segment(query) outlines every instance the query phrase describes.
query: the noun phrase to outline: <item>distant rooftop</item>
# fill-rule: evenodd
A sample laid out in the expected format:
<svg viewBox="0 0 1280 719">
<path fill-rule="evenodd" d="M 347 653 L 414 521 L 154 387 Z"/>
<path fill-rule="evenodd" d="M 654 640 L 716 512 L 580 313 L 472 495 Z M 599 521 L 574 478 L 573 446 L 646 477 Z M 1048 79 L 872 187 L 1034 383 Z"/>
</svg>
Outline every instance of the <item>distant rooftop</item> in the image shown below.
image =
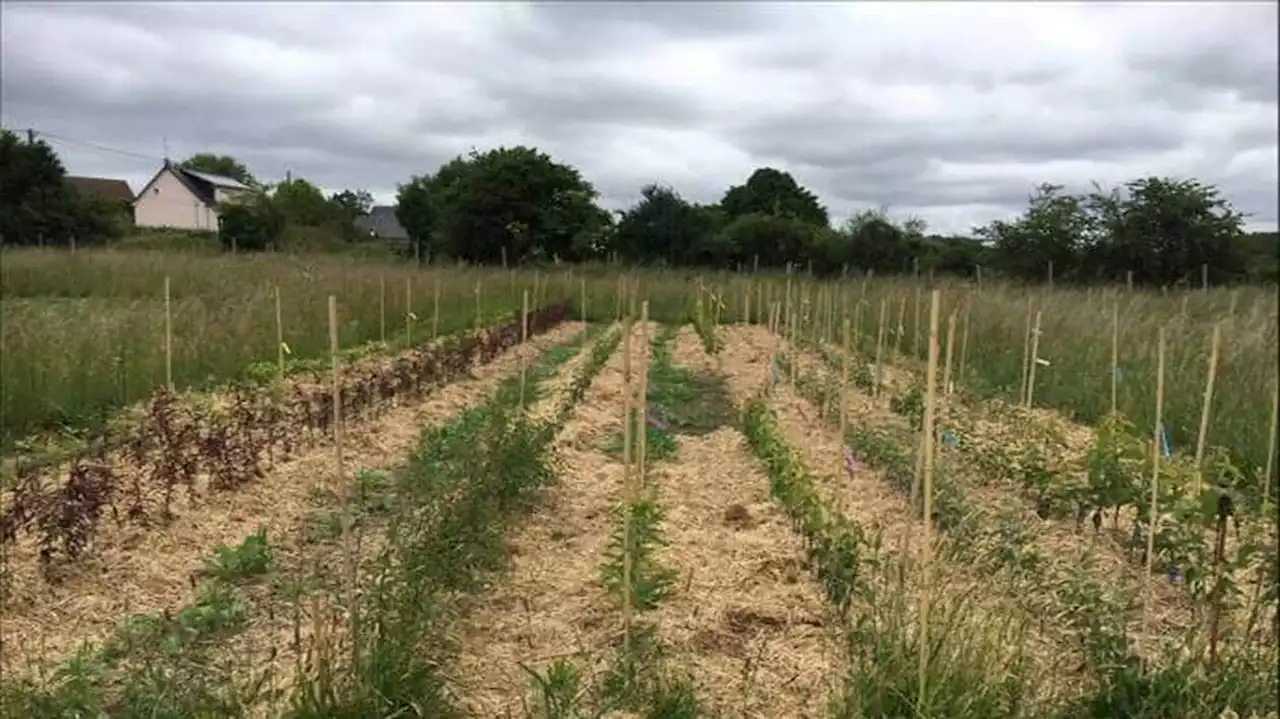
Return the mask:
<svg viewBox="0 0 1280 719">
<path fill-rule="evenodd" d="M 132 202 L 134 195 L 127 182 L 123 180 L 107 178 L 72 176 L 66 176 L 66 182 L 76 189 L 81 195 L 91 197 L 110 202 Z"/>
<path fill-rule="evenodd" d="M 188 175 L 217 187 L 230 189 L 249 190 L 248 186 L 232 178 L 224 176 L 207 173 L 183 167 L 177 167 L 180 171 Z"/>
<path fill-rule="evenodd" d="M 394 206 L 380 205 L 371 208 L 369 214 L 356 220 L 355 224 L 358 230 L 369 232 L 381 238 L 388 239 L 408 239 L 408 234 L 401 225 L 396 215 Z"/>
</svg>

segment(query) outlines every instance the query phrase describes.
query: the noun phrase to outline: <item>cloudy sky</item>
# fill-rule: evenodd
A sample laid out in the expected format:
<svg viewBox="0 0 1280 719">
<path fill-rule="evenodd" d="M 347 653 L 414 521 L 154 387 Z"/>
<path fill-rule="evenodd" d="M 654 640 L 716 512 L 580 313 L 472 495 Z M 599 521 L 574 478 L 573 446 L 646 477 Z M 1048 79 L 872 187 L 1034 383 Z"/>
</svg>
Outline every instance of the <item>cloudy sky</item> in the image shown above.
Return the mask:
<svg viewBox="0 0 1280 719">
<path fill-rule="evenodd" d="M 122 177 L 140 190 L 166 150 L 176 159 L 201 150 L 233 154 L 269 182 L 291 171 L 328 189 L 363 188 L 390 202 L 398 184 L 472 148 L 528 143 L 582 169 L 610 207 L 625 207 L 648 182 L 668 183 L 692 200 L 711 202 L 762 164 L 785 168 L 817 193 L 837 218 L 871 206 L 922 217 L 937 231 L 958 231 L 1021 211 L 1033 186 L 1046 181 L 1081 189 L 1149 175 L 1191 176 L 1217 184 L 1258 229 L 1277 225 L 1277 6 L 1276 2 L 1112 3 L 727 3 L 401 4 L 6 2 L 0 5 L 0 123 L 9 128 L 34 128 L 55 146 L 72 174 Z"/>
</svg>

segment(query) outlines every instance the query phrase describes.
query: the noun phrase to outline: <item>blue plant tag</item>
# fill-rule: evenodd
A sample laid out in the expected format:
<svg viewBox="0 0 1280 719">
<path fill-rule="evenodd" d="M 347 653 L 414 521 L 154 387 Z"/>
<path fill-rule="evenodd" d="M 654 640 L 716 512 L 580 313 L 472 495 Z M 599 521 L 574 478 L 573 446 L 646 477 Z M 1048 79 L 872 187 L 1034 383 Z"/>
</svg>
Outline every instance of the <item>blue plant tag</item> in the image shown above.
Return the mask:
<svg viewBox="0 0 1280 719">
<path fill-rule="evenodd" d="M 1168 427 L 1162 422 L 1160 426 L 1162 443 L 1162 453 L 1163 457 L 1168 458 L 1172 456 L 1172 446 L 1170 434 Z"/>
<path fill-rule="evenodd" d="M 953 447 L 958 446 L 958 439 L 952 431 L 947 429 L 941 429 L 939 433 L 940 438 L 944 446 Z"/>
</svg>

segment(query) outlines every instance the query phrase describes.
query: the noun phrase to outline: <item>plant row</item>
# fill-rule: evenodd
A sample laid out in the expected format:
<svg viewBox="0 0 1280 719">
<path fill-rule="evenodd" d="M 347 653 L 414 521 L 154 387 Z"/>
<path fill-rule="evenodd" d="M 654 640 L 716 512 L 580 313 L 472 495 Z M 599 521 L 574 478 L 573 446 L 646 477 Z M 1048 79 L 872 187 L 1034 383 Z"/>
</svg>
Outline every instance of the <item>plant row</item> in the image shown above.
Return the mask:
<svg viewBox="0 0 1280 719">
<path fill-rule="evenodd" d="M 623 436 L 610 443 L 610 449 L 627 454 L 636 476 L 629 475 L 622 498 L 612 512 L 612 529 L 599 570 L 601 582 L 618 613 L 626 617 L 621 637 L 606 670 L 590 683 L 579 666 L 570 660 L 558 659 L 541 672 L 527 667 L 532 687 L 532 701 L 526 715 L 538 719 L 566 719 L 583 716 L 602 716 L 621 711 L 679 719 L 692 719 L 703 714 L 691 682 L 672 673 L 666 664 L 658 625 L 644 619 L 668 599 L 677 579 L 675 572 L 661 563 L 655 553 L 666 544 L 663 533 L 664 513 L 652 464 L 646 463 L 643 477 L 635 463 L 643 446 L 646 460 L 661 461 L 673 458 L 678 447 L 671 427 L 659 417 L 671 414 L 666 403 L 683 377 L 671 364 L 669 344 L 676 328 L 669 326 L 651 340 L 651 362 L 648 367 L 648 413 L 633 406 L 625 418 Z M 625 391 L 632 392 L 638 382 L 634 377 Z M 628 437 L 633 445 L 629 450 L 623 446 Z"/>
<path fill-rule="evenodd" d="M 1123 515 L 1130 522 L 1122 546 L 1130 562 L 1145 563 L 1149 527 L 1155 525 L 1153 565 L 1171 580 L 1180 583 L 1198 601 L 1236 602 L 1243 598 L 1235 579 L 1238 571 L 1256 570 L 1264 608 L 1276 602 L 1277 547 L 1269 507 L 1259 516 L 1241 512 L 1245 478 L 1222 447 L 1209 450 L 1203 474 L 1186 454 L 1171 453 L 1161 459 L 1156 505 L 1161 511 L 1158 523 L 1151 520 L 1151 478 L 1154 472 L 1150 440 L 1119 414 L 1108 415 L 1092 432 L 1093 444 L 1083 453 L 1069 451 L 1063 439 L 1019 407 L 1000 407 L 993 422 L 980 419 L 978 410 L 951 401 L 940 405 L 941 443 L 972 458 L 985 477 L 1004 479 L 1020 487 L 1034 504 L 1040 519 L 1075 519 L 1077 532 L 1088 519 L 1098 533 L 1107 514 L 1116 529 Z M 902 393 L 890 397 L 889 407 L 919 428 L 923 411 L 923 391 L 915 381 Z M 834 368 L 841 361 L 833 352 L 821 347 L 824 360 Z M 1000 427 L 1000 436 L 992 437 L 978 427 Z M 870 374 L 861 362 L 862 378 Z"/>
<path fill-rule="evenodd" d="M 235 600 L 233 621 L 219 622 L 217 632 L 191 633 L 191 638 L 174 645 L 163 663 L 129 645 L 117 650 L 87 648 L 55 671 L 43 688 L 26 689 L 30 717 L 63 716 L 65 711 L 105 706 L 108 714 L 131 712 L 130 697 L 159 694 L 139 690 L 151 686 L 165 689 L 171 696 L 147 709 L 163 716 L 245 716 L 260 711 L 264 704 L 287 706 L 285 716 L 327 715 L 340 706 L 372 706 L 384 698 L 370 697 L 396 681 L 395 671 L 411 672 L 387 702 L 410 696 L 440 699 L 442 712 L 447 705 L 441 674 L 421 671 L 424 664 L 448 659 L 454 649 L 451 643 L 434 641 L 456 609 L 457 593 L 476 588 L 482 574 L 501 566 L 501 531 L 514 512 L 551 478 L 547 444 L 555 428 L 529 420 L 521 411 L 521 376 L 509 376 L 483 404 L 470 408 L 444 425 L 424 430 L 422 442 L 404 470 L 394 473 L 357 471 L 350 510 L 353 522 L 363 526 L 375 520 L 387 533 L 389 544 L 372 562 L 371 575 L 353 604 L 341 609 L 356 620 L 333 631 L 334 616 L 314 616 L 337 641 L 312 636 L 300 659 L 291 689 L 273 689 L 267 669 L 216 666 L 211 649 L 247 626 L 252 605 Z M 524 373 L 524 406 L 538 399 L 541 384 L 572 357 L 599 330 L 593 327 L 550 351 Z M 232 556 L 219 548 L 220 564 L 204 576 L 239 576 L 254 559 Z M 266 600 L 293 602 L 295 616 L 303 612 L 298 580 L 277 578 L 276 594 Z M 201 591 L 191 606 L 177 613 L 198 616 L 223 612 Z M 310 541 L 339 537 L 339 522 L 326 521 L 322 538 L 316 527 L 305 527 Z M 585 363 L 573 384 L 588 383 L 604 360 Z M 84 681 L 85 656 L 108 669 Z M 592 357 L 617 344 L 616 334 L 597 343 Z M 405 572 L 424 572 L 423 583 L 406 586 Z M 383 628 L 394 625 L 403 631 L 395 637 L 378 637 Z M 295 617 L 295 642 L 302 641 Z M 415 657 L 412 646 L 425 653 Z"/>
<path fill-rule="evenodd" d="M 273 393 L 251 386 L 239 386 L 219 401 L 185 400 L 163 388 L 155 393 L 141 416 L 127 426 L 113 427 L 70 462 L 65 482 L 51 483 L 39 470 L 19 464 L 16 482 L 8 489 L 4 511 L 0 518 L 0 541 L 11 542 L 20 532 L 34 529 L 41 544 L 41 560 L 46 566 L 58 559 L 75 559 L 85 550 L 104 511 L 117 521 L 144 524 L 168 521 L 172 516 L 171 503 L 176 492 L 197 495 L 197 477 L 206 476 L 209 491 L 229 491 L 261 477 L 276 456 L 287 456 L 298 445 L 297 428 L 304 428 L 306 438 L 331 431 L 335 412 L 333 387 L 315 383 L 298 383 Z M 522 320 L 518 317 L 491 330 L 446 341 L 425 349 L 405 352 L 390 361 L 347 365 L 338 376 L 340 412 L 345 419 L 359 418 L 385 407 L 391 400 L 412 400 L 464 374 L 476 362 L 486 362 L 521 341 Z M 529 314 L 528 332 L 538 334 L 564 321 L 565 308 L 560 304 Z"/>
<path fill-rule="evenodd" d="M 1225 652 L 1217 673 L 1210 677 L 1198 652 L 1193 656 L 1171 645 L 1150 647 L 1143 653 L 1156 663 L 1144 663 L 1128 633 L 1140 607 L 1137 593 L 1099 575 L 1087 550 L 1073 557 L 1044 556 L 1032 543 L 1036 530 L 1025 523 L 1023 513 L 1015 509 L 977 506 L 967 500 L 955 474 L 963 469 L 944 453 L 935 467 L 935 523 L 951 535 L 943 550 L 946 555 L 1002 577 L 1030 615 L 1055 616 L 1073 634 L 1099 682 L 1083 701 L 1099 711 L 1119 712 L 1121 716 L 1165 716 L 1169 712 L 1199 716 L 1226 709 L 1267 708 L 1274 684 L 1255 672 L 1267 663 L 1267 648 L 1255 642 L 1235 642 Z M 879 468 L 894 489 L 909 495 L 916 479 L 919 422 L 907 421 L 900 428 L 863 426 L 851 422 L 845 438 L 849 451 L 869 465 Z M 804 373 L 797 376 L 797 390 L 820 406 L 838 407 L 839 386 L 824 375 Z M 1203 649 L 1206 638 L 1193 629 L 1177 642 L 1180 646 Z M 909 418 L 914 414 L 912 401 L 897 399 L 890 404 Z M 1062 710 L 1072 717 L 1086 711 L 1084 705 L 1073 705 Z M 912 497 L 915 512 L 921 510 L 920 497 Z"/>
</svg>

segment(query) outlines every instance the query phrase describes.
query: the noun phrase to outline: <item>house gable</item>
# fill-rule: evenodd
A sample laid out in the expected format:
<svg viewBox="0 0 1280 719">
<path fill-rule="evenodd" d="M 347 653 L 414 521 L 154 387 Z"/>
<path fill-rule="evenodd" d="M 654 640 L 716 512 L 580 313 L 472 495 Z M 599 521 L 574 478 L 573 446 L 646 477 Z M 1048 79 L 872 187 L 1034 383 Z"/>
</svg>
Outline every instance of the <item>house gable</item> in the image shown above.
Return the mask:
<svg viewBox="0 0 1280 719">
<path fill-rule="evenodd" d="M 167 190 L 166 194 L 172 194 L 176 186 L 182 188 L 191 199 L 211 208 L 214 203 L 214 197 L 212 188 L 201 186 L 187 177 L 185 173 L 178 171 L 172 166 L 166 163 L 138 193 L 134 200 L 135 205 L 145 200 L 153 198 L 161 193 L 162 189 Z"/>
</svg>

